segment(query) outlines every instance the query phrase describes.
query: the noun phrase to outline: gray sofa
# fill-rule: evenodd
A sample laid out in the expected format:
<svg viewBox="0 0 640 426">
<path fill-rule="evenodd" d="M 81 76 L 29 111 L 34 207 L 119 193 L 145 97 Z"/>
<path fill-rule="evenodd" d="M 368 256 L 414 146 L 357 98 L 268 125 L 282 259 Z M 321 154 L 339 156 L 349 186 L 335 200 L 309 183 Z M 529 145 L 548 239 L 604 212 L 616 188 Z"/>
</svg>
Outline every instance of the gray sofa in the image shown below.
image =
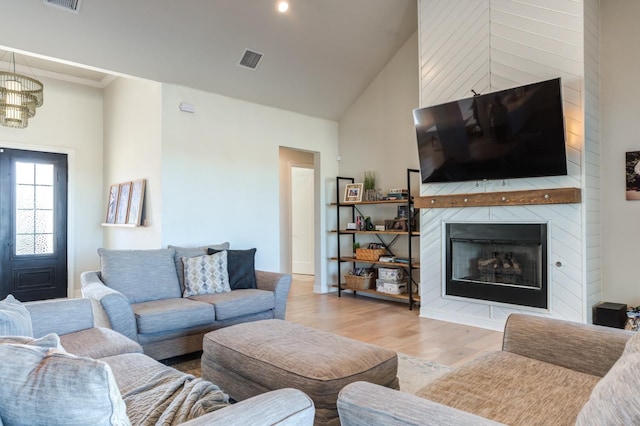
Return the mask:
<svg viewBox="0 0 640 426">
<path fill-rule="evenodd" d="M 340 393 L 337 404 L 342 426 L 409 425 L 492 425 L 499 424 L 522 425 L 623 425 L 640 424 L 640 398 L 637 391 L 637 384 L 640 379 L 640 333 L 526 315 L 512 314 L 506 323 L 502 350 L 482 356 L 433 381 L 417 392 L 417 396 L 362 382 L 347 385 Z"/>
<path fill-rule="evenodd" d="M 227 395 L 213 384 L 178 371 L 142 354 L 142 346 L 110 329 L 94 327 L 91 303 L 86 299 L 61 299 L 53 301 L 21 303 L 0 301 L 0 381 L 0 424 L 11 425 L 31 424 L 126 425 L 176 424 L 195 425 L 312 425 L 315 411 L 312 401 L 302 392 L 292 389 L 284 389 L 263 394 L 236 404 L 229 404 Z M 29 327 L 16 328 L 15 323 L 30 321 Z M 29 313 L 26 318 L 19 310 L 25 311 L 25 306 Z M 32 334 L 32 338 L 16 335 Z"/>
<path fill-rule="evenodd" d="M 92 300 L 98 324 L 108 327 L 141 344 L 146 355 L 156 359 L 164 359 L 201 350 L 203 335 L 215 329 L 243 322 L 267 319 L 284 319 L 287 299 L 291 281 L 291 275 L 255 270 L 255 288 L 233 289 L 229 292 L 183 297 L 184 281 L 182 258 L 190 258 L 206 254 L 208 249 L 228 250 L 228 243 L 218 245 L 194 248 L 172 247 L 154 250 L 99 250 L 101 261 L 101 270 L 81 273 L 82 295 Z M 253 269 L 242 272 L 246 275 L 254 273 Z"/>
</svg>

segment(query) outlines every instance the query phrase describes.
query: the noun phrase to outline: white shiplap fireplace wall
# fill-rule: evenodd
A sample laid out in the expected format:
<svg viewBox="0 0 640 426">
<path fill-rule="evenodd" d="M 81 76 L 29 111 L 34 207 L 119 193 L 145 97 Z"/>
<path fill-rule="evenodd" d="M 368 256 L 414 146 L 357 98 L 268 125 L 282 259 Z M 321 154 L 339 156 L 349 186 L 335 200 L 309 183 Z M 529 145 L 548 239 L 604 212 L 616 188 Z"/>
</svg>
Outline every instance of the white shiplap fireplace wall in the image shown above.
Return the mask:
<svg viewBox="0 0 640 426">
<path fill-rule="evenodd" d="M 599 159 L 599 0 L 419 0 L 420 74 L 420 93 L 421 107 L 472 96 L 471 89 L 481 94 L 557 77 L 561 78 L 567 142 L 568 176 L 500 181 L 421 185 L 421 195 L 432 195 L 570 187 L 582 188 L 582 204 L 423 209 L 421 213 L 421 316 L 501 330 L 508 315 L 514 312 L 531 313 L 582 322 L 591 322 L 591 306 L 601 298 Z M 547 312 L 443 298 L 443 222 L 548 222 L 550 305 Z"/>
</svg>

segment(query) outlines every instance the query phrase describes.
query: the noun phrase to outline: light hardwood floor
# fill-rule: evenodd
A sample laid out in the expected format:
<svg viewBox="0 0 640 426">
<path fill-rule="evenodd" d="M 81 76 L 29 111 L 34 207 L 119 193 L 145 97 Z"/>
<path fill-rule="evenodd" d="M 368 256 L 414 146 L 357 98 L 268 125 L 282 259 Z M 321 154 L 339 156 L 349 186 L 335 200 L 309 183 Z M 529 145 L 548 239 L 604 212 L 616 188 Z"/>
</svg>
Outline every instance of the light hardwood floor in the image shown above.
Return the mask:
<svg viewBox="0 0 640 426">
<path fill-rule="evenodd" d="M 410 311 L 407 304 L 374 299 L 345 292 L 340 298 L 335 294 L 316 294 L 312 292 L 313 276 L 294 275 L 287 306 L 286 320 L 385 347 L 398 352 L 450 366 L 458 366 L 484 353 L 501 349 L 502 333 L 484 329 L 423 318 L 419 317 L 419 308 Z"/>
</svg>

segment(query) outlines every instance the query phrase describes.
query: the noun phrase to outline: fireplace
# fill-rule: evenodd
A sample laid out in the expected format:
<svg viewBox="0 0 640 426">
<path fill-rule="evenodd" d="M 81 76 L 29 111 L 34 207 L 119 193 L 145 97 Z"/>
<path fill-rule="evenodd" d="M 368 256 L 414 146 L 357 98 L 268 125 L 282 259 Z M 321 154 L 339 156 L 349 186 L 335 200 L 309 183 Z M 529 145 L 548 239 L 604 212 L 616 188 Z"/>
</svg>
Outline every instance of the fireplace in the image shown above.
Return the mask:
<svg viewBox="0 0 640 426">
<path fill-rule="evenodd" d="M 445 227 L 445 255 L 446 262 L 445 295 L 545 309 L 548 309 L 547 280 L 547 225 L 540 223 L 448 223 Z"/>
</svg>

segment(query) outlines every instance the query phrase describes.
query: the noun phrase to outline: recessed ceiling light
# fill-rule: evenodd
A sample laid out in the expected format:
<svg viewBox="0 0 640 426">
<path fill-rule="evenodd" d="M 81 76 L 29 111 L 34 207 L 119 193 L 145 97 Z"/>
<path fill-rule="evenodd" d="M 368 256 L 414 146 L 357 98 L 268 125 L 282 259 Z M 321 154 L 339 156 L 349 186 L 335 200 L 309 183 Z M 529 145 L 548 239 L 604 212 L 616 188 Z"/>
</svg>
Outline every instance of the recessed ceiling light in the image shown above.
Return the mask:
<svg viewBox="0 0 640 426">
<path fill-rule="evenodd" d="M 287 11 L 289 7 L 289 5 L 288 1 L 284 1 L 284 0 L 278 2 L 277 7 L 279 12 L 283 13 Z"/>
</svg>

